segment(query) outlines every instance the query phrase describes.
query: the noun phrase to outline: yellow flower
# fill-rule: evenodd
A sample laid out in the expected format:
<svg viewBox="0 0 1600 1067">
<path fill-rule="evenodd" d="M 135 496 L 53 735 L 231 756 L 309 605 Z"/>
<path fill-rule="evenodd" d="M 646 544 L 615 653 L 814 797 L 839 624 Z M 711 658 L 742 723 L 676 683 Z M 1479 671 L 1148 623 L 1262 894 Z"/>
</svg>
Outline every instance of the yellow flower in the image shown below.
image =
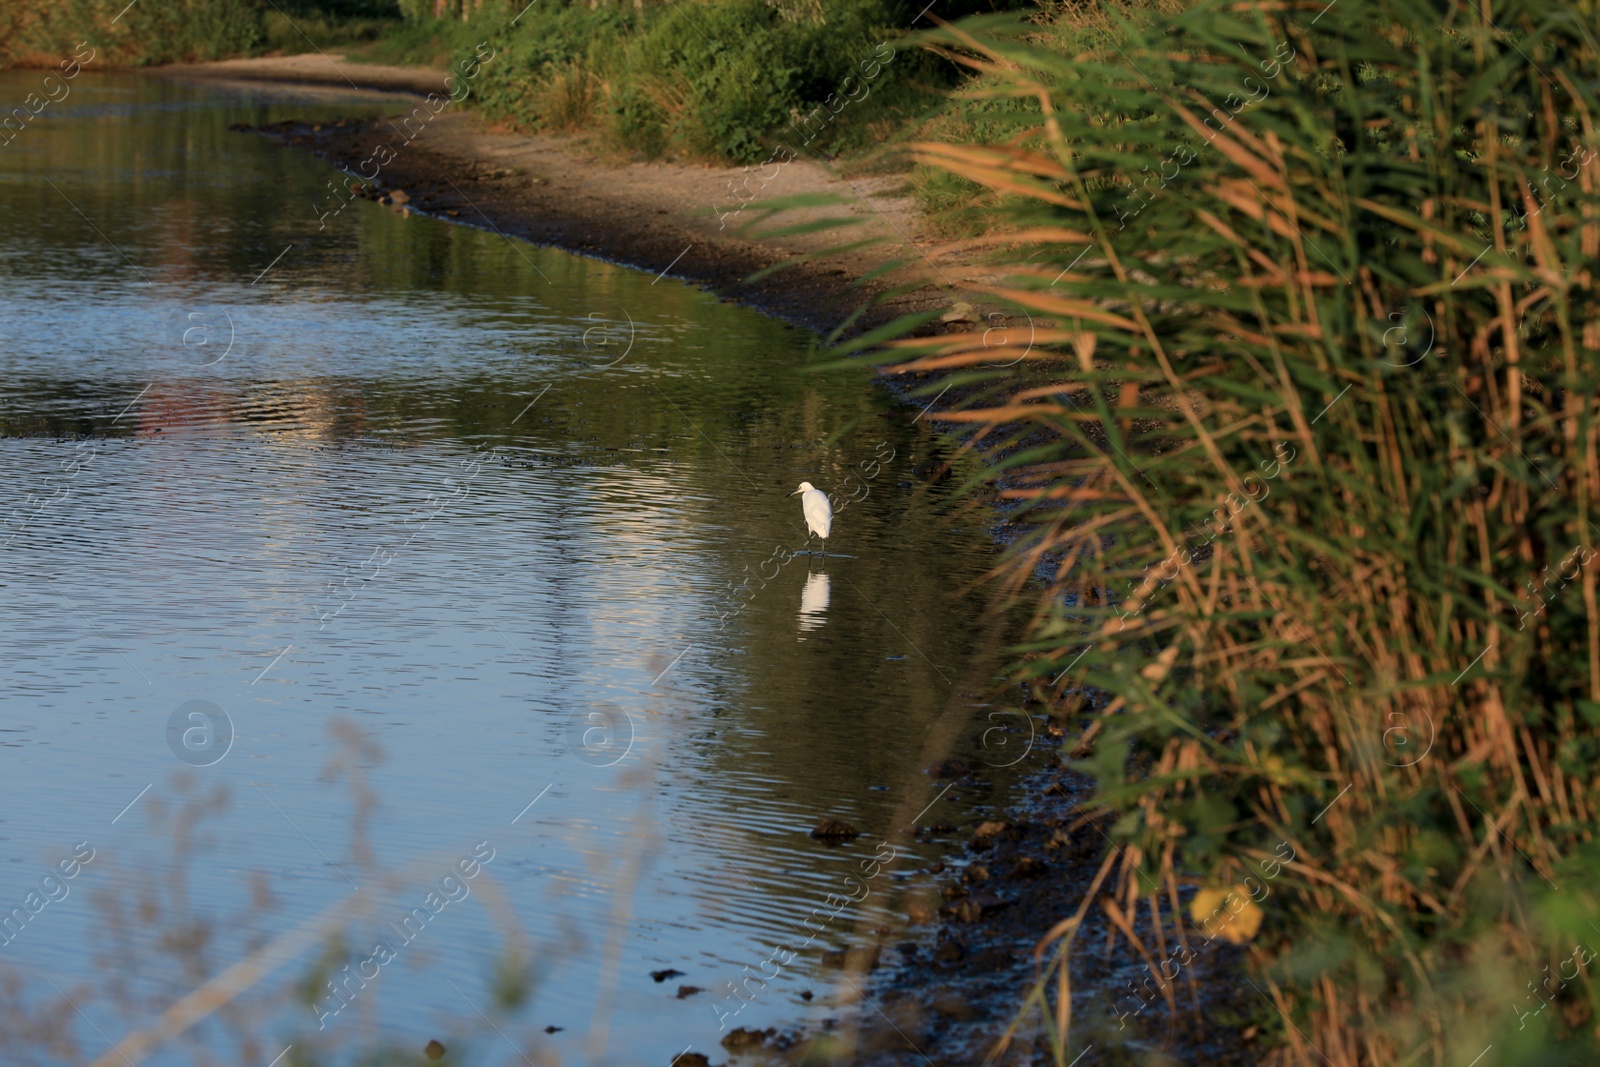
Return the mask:
<svg viewBox="0 0 1600 1067">
<path fill-rule="evenodd" d="M 1208 938 L 1220 937 L 1231 943 L 1237 944 L 1249 940 L 1258 930 L 1264 915 L 1245 886 L 1236 885 L 1231 887 L 1202 889 L 1191 901 L 1191 915 L 1194 922 Z"/>
</svg>

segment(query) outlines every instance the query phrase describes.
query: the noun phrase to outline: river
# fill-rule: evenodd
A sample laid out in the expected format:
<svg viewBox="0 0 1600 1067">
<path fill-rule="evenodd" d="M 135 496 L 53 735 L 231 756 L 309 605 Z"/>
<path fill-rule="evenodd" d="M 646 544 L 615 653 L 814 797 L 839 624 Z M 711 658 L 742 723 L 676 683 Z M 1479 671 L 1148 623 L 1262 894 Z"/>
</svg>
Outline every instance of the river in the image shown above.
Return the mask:
<svg viewBox="0 0 1600 1067">
<path fill-rule="evenodd" d="M 912 472 L 934 439 L 864 371 L 820 372 L 812 336 L 680 282 L 505 239 L 495 232 L 356 200 L 336 212 L 333 168 L 230 126 L 394 111 L 394 100 L 225 89 L 87 72 L 0 151 L 0 247 L 5 279 L 0 421 L 4 625 L 0 632 L 0 892 L 0 969 L 16 981 L 1 1029 L 8 1062 L 86 1062 L 248 953 L 277 943 L 289 956 L 232 1003 L 142 1059 L 149 1064 L 353 1062 L 361 1047 L 444 1042 L 457 1062 L 662 1064 L 689 1047 L 719 1060 L 724 1027 L 813 1026 L 845 1009 L 820 952 L 872 940 L 939 848 L 902 828 L 961 817 L 985 787 L 946 788 L 922 769 L 944 755 L 1001 765 L 1016 757 L 980 744 L 1006 642 L 973 584 L 995 560 L 991 533 Z M 836 497 L 827 556 L 808 556 L 795 486 L 808 479 Z M 369 910 L 294 952 L 285 935 L 361 894 Z M 822 818 L 846 819 L 864 836 L 834 847 L 809 836 Z M 6 107 L 38 90 L 39 71 L 0 72 Z M 78 1052 L 44 1051 L 44 1032 L 66 1033 Z"/>
</svg>

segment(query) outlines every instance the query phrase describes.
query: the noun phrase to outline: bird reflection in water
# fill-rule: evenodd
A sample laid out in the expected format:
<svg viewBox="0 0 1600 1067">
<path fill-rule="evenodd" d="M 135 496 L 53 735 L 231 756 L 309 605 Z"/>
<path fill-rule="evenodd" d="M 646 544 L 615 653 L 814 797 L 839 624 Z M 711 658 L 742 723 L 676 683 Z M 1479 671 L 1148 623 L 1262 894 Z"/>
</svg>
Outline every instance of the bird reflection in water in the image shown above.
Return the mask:
<svg viewBox="0 0 1600 1067">
<path fill-rule="evenodd" d="M 828 574 L 824 572 L 808 573 L 805 586 L 802 591 L 799 613 L 799 628 L 802 641 L 805 633 L 817 629 L 824 623 L 830 599 L 830 580 Z"/>
</svg>

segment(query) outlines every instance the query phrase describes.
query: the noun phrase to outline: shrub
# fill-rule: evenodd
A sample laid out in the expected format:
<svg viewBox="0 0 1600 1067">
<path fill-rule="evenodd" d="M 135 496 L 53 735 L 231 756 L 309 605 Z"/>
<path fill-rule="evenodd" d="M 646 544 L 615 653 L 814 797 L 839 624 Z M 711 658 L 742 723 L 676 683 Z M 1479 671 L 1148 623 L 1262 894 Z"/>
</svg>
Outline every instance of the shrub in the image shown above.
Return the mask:
<svg viewBox="0 0 1600 1067">
<path fill-rule="evenodd" d="M 250 0 L 177 0 L 155 4 L 108 0 L 15 0 L 0 10 L 0 54 L 7 62 L 50 64 L 72 54 L 78 42 L 86 41 L 96 49 L 96 66 L 137 66 L 171 62 L 219 59 L 251 50 L 261 38 L 260 13 Z"/>
<path fill-rule="evenodd" d="M 711 0 L 682 5 L 540 5 L 524 12 L 513 27 L 509 10 L 488 7 L 469 13 L 469 22 L 429 22 L 454 41 L 492 37 L 500 55 L 475 84 L 475 95 L 490 116 L 523 128 L 595 132 L 604 148 L 650 158 L 673 155 L 714 161 L 754 163 L 769 157 L 776 142 L 797 140 L 791 119 L 812 112 L 845 93 L 857 96 L 806 150 L 832 152 L 869 145 L 868 125 L 891 118 L 896 126 L 941 100 L 932 87 L 951 82 L 954 69 L 930 55 L 906 50 L 887 63 L 875 63 L 872 55 L 918 13 L 890 0 L 824 0 L 816 5 L 775 5 L 763 0 Z M 865 92 L 860 88 L 865 67 L 875 72 Z"/>
</svg>

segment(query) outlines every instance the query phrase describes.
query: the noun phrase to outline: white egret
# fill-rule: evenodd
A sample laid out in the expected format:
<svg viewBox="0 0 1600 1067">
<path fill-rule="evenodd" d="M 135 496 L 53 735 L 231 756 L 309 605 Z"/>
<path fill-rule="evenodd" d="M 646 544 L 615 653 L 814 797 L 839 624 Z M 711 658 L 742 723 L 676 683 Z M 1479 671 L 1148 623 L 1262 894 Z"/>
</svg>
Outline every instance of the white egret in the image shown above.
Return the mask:
<svg viewBox="0 0 1600 1067">
<path fill-rule="evenodd" d="M 808 528 L 807 546 L 810 551 L 810 536 L 815 535 L 823 539 L 825 556 L 825 543 L 831 530 L 832 510 L 826 494 L 812 486 L 808 481 L 803 481 L 790 496 L 801 495 L 803 512 Z"/>
</svg>

